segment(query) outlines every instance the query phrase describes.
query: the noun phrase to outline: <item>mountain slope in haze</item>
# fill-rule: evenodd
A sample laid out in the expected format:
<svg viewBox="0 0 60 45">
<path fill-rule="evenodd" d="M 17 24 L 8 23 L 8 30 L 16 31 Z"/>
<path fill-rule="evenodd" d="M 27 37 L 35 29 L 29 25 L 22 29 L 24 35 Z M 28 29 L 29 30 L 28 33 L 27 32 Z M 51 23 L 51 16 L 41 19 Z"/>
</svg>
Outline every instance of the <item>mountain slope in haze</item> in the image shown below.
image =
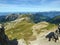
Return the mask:
<svg viewBox="0 0 60 45">
<path fill-rule="evenodd" d="M 50 21 L 52 23 L 59 24 L 60 22 L 60 15 L 58 16 L 53 17 Z"/>
<path fill-rule="evenodd" d="M 42 15 L 43 14 L 37 13 L 35 14 L 33 14 L 31 18 L 32 18 L 32 22 L 33 21 L 36 23 L 43 21 L 49 21 L 50 19 L 50 17 Z"/>
<path fill-rule="evenodd" d="M 12 21 L 18 18 L 18 15 L 13 14 L 11 14 L 7 16 L 5 18 L 6 21 Z"/>
<path fill-rule="evenodd" d="M 7 22 L 12 21 L 18 18 L 18 15 L 12 14 L 8 14 L 10 15 L 4 15 L 6 16 L 2 15 L 4 16 L 0 16 L 0 23 L 4 23 Z"/>
<path fill-rule="evenodd" d="M 36 13 L 38 14 L 22 14 L 20 15 L 16 14 L 12 14 L 4 16 L 0 16 L 1 17 L 0 20 L 1 24 L 3 22 L 7 22 L 16 20 L 17 18 L 21 18 L 23 16 L 24 17 L 28 16 L 31 20 L 32 22 L 37 23 L 41 21 L 47 21 L 51 19 L 47 16 L 45 16 L 41 14 Z M 48 18 L 48 19 L 47 20 L 47 18 Z"/>
<path fill-rule="evenodd" d="M 55 16 L 59 16 L 60 15 L 60 11 L 51 11 L 49 12 L 30 12 L 32 13 L 26 12 L 24 13 L 20 12 L 16 13 L 18 12 L 14 13 L 3 13 L 5 12 L 1 13 L 0 14 L 0 22 L 2 23 L 3 22 L 12 21 L 16 19 L 21 15 L 32 15 L 30 17 L 33 22 L 37 23 L 41 21 L 50 21 L 52 17 L 53 19 Z"/>
<path fill-rule="evenodd" d="M 51 18 L 52 18 L 56 16 L 60 15 L 60 11 L 50 11 L 48 12 L 38 12 L 38 14 L 43 14 L 41 15 L 47 16 Z M 36 14 L 36 13 L 35 12 L 35 14 Z"/>
</svg>

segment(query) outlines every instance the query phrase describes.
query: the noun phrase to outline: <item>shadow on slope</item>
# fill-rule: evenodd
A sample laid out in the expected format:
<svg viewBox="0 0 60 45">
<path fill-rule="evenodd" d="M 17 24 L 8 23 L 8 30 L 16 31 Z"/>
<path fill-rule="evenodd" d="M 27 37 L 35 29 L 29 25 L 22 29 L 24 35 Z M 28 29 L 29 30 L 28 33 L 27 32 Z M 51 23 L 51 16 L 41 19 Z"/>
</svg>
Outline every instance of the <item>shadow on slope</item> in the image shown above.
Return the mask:
<svg viewBox="0 0 60 45">
<path fill-rule="evenodd" d="M 0 45 L 18 45 L 17 39 L 9 40 L 6 34 L 5 35 L 5 30 L 4 26 L 1 26 L 0 29 Z"/>
</svg>

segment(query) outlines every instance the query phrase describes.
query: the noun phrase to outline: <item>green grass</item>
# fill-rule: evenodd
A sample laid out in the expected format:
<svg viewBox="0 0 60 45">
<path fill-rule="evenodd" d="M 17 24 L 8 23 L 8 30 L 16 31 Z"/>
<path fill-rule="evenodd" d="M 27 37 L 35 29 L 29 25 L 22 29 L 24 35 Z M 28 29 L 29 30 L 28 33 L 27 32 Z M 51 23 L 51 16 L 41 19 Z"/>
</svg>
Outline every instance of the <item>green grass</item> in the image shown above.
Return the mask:
<svg viewBox="0 0 60 45">
<path fill-rule="evenodd" d="M 10 27 L 10 25 L 7 28 L 9 28 L 8 30 L 5 31 L 6 34 L 10 40 L 13 40 L 13 39 L 21 39 L 21 38 L 24 38 L 25 40 L 29 40 L 33 33 L 31 28 L 36 23 L 34 23 L 30 21 L 30 22 L 26 20 L 23 20 L 21 22 L 17 22 L 17 24 L 15 24 L 16 22 L 11 22 L 10 24 L 11 24 L 11 27 L 13 27 L 13 25 L 14 25 L 14 28 L 9 28 Z M 55 24 L 51 24 L 49 23 L 47 27 L 45 27 L 39 30 L 38 33 L 40 33 L 41 32 L 41 30 L 47 29 L 48 30 L 52 29 L 55 26 Z M 26 17 L 26 16 L 23 16 L 23 17 Z M 5 24 L 8 25 L 8 24 Z M 15 24 L 15 25 L 14 24 Z"/>
<path fill-rule="evenodd" d="M 32 31 L 31 27 L 35 24 L 31 23 L 30 23 L 26 21 L 23 21 L 18 23 L 14 26 L 15 27 L 7 30 L 6 31 L 6 35 L 8 35 L 8 37 L 11 41 L 12 40 L 16 38 L 17 39 L 23 38 L 27 40 L 28 40 L 31 35 L 33 34 Z"/>
<path fill-rule="evenodd" d="M 41 28 L 38 32 L 39 35 L 40 33 L 45 31 L 46 30 L 50 30 L 57 26 L 57 25 L 49 23 L 47 27 Z"/>
<path fill-rule="evenodd" d="M 44 29 L 50 30 L 51 29 L 57 25 L 49 23 L 47 27 L 41 29 L 41 30 Z"/>
</svg>

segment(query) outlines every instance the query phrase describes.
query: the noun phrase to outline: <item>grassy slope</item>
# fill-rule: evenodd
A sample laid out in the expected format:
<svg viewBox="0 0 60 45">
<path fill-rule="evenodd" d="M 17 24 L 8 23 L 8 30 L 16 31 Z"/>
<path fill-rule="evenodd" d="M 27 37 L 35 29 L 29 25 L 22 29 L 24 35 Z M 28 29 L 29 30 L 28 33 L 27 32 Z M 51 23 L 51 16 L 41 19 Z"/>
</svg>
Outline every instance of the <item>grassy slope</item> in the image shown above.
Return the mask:
<svg viewBox="0 0 60 45">
<path fill-rule="evenodd" d="M 30 20 L 23 19 L 22 21 L 18 20 L 17 22 L 15 21 L 16 22 L 11 22 L 5 23 L 6 27 L 5 25 L 6 29 L 6 32 L 5 30 L 6 34 L 7 36 L 8 34 L 8 38 L 11 40 L 15 38 L 18 39 L 23 38 L 27 40 L 28 38 L 29 40 L 29 37 L 33 34 L 32 31 L 31 27 L 35 24 L 31 22 L 28 21 Z M 30 17 L 26 15 L 22 15 L 17 19 L 25 18 L 25 17 Z M 30 18 L 27 18 L 28 19 Z"/>
<path fill-rule="evenodd" d="M 5 32 L 7 33 L 5 34 L 9 36 L 7 37 L 11 40 L 16 38 L 17 39 L 23 38 L 27 40 L 31 37 L 33 33 L 32 30 L 32 26 L 36 24 L 34 23 L 32 23 L 32 22 L 28 20 L 29 21 L 25 20 L 23 20 L 20 22 L 15 23 L 17 22 L 12 22 L 9 24 L 5 24 L 9 26 L 6 27 L 8 28 Z M 57 25 L 48 23 L 48 26 L 40 29 L 40 27 L 38 33 L 42 32 L 40 31 L 45 29 L 49 30 L 53 28 L 53 27 Z M 22 15 L 24 16 L 21 16 L 21 18 L 30 17 L 26 15 Z M 42 25 L 43 26 L 46 24 Z M 10 27 L 11 27 L 11 28 L 10 29 Z"/>
<path fill-rule="evenodd" d="M 36 23 L 34 30 L 36 30 L 36 31 L 39 35 L 40 33 L 45 31 L 48 30 L 49 31 L 53 29 L 54 31 L 54 28 L 57 28 L 57 25 L 46 22 L 41 22 L 37 24 Z M 36 29 L 36 27 L 37 27 L 37 28 Z"/>
<path fill-rule="evenodd" d="M 32 28 L 31 28 L 34 24 L 35 23 L 30 23 L 26 21 L 22 21 L 20 22 L 15 25 L 14 24 L 14 28 L 9 28 L 11 29 L 6 30 L 6 33 L 11 41 L 12 39 L 16 38 L 17 39 L 23 38 L 27 40 L 30 38 L 28 37 L 31 37 L 33 33 L 32 30 Z M 53 28 L 53 27 L 57 25 L 51 24 L 48 23 L 48 26 L 40 29 L 38 32 L 40 33 L 42 29 L 43 30 L 45 29 L 49 30 Z"/>
<path fill-rule="evenodd" d="M 57 25 L 49 23 L 47 27 L 41 29 L 45 29 L 49 30 L 53 28 L 53 27 L 57 27 L 55 26 Z"/>
<path fill-rule="evenodd" d="M 31 28 L 34 24 L 27 21 L 26 21 L 22 20 L 24 21 L 18 22 L 15 26 L 14 24 L 14 28 L 10 28 L 7 30 L 6 31 L 7 36 L 8 34 L 9 39 L 14 39 L 14 38 L 18 39 L 22 38 L 26 39 L 30 39 L 29 38 L 32 34 L 32 29 Z M 8 25 L 8 27 L 9 27 L 9 26 Z"/>
</svg>

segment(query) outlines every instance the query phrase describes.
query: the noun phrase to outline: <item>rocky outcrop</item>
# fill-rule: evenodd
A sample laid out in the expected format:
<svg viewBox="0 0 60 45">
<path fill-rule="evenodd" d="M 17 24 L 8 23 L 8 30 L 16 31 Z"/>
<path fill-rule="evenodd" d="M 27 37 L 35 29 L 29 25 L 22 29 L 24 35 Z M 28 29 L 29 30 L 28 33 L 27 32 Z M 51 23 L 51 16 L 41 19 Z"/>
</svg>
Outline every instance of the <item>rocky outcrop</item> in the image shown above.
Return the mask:
<svg viewBox="0 0 60 45">
<path fill-rule="evenodd" d="M 7 39 L 8 39 L 4 31 L 5 30 L 3 26 L 1 26 L 0 29 L 0 44 L 3 45 L 7 45 Z"/>
</svg>

